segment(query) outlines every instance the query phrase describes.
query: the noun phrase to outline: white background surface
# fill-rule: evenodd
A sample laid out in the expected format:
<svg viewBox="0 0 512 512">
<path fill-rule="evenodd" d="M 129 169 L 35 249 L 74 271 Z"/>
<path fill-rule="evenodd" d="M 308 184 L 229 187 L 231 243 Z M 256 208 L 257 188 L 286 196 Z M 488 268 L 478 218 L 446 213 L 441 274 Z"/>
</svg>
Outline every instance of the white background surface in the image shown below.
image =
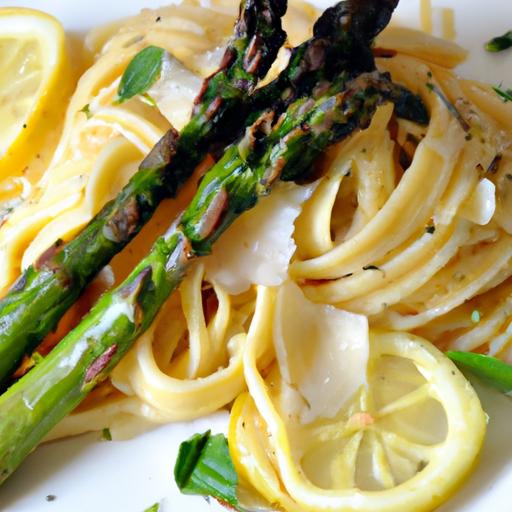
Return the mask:
<svg viewBox="0 0 512 512">
<path fill-rule="evenodd" d="M 0 511 L 20 512 L 141 512 L 154 503 L 161 502 L 161 512 L 211 512 L 225 510 L 200 498 L 181 496 L 175 487 L 172 471 L 179 443 L 193 433 L 207 430 L 222 431 L 226 428 L 227 413 L 220 413 L 188 424 L 167 425 L 146 433 L 130 441 L 118 442 L 99 442 L 99 433 L 45 445 L 32 454 L 14 476 L 2 486 L 0 493 Z M 486 389 L 478 387 L 485 408 L 490 418 L 489 430 L 479 467 L 459 493 L 447 504 L 438 512 L 512 512 L 510 493 L 512 485 L 512 401 Z M 502 55 L 490 55 L 483 51 L 482 44 L 489 38 L 512 28 L 512 0 L 432 0 L 433 7 L 455 7 L 456 13 L 457 41 L 471 51 L 471 58 L 459 69 L 462 75 L 497 84 L 501 82 L 506 86 L 512 86 L 512 50 Z M 93 26 L 124 16 L 137 13 L 142 7 L 160 7 L 166 0 L 0 0 L 0 7 L 16 5 L 42 9 L 57 16 L 69 31 L 82 32 Z M 397 15 L 410 26 L 418 26 L 419 0 L 402 0 Z M 56 495 L 55 501 L 47 502 L 45 496 Z M 318 5 L 327 6 L 330 2 L 319 0 Z"/>
</svg>

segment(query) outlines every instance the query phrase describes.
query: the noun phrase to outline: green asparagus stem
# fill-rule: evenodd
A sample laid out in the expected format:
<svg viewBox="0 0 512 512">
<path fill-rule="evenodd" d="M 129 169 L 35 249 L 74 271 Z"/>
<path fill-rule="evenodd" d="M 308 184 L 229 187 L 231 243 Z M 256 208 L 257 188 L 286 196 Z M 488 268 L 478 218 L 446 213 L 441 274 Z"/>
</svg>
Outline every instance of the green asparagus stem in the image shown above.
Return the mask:
<svg viewBox="0 0 512 512">
<path fill-rule="evenodd" d="M 179 136 L 172 128 L 157 144 L 140 166 L 138 171 L 115 199 L 107 204 L 76 238 L 65 244 L 58 241 L 21 275 L 4 299 L 0 301 L 0 384 L 5 383 L 26 353 L 30 353 L 48 333 L 54 330 L 65 311 L 74 303 L 91 280 L 139 231 L 152 215 L 160 202 L 166 197 L 173 196 L 212 147 L 229 143 L 243 124 L 243 119 L 238 117 L 239 110 L 260 78 L 266 74 L 285 38 L 280 19 L 286 10 L 286 0 L 242 0 L 239 18 L 235 26 L 235 34 L 229 43 L 219 70 L 206 80 L 196 101 L 192 117 Z"/>
<path fill-rule="evenodd" d="M 4 481 L 50 430 L 56 424 L 76 407 L 99 382 L 103 380 L 141 334 L 148 328 L 166 299 L 177 288 L 194 258 L 209 253 L 214 242 L 239 215 L 254 206 L 260 197 L 269 193 L 273 184 L 282 176 L 291 179 L 306 178 L 316 157 L 328 146 L 348 136 L 356 129 L 367 127 L 377 106 L 396 94 L 395 87 L 386 75 L 374 72 L 363 74 L 347 83 L 343 74 L 320 99 L 303 98 L 296 101 L 279 118 L 270 110 L 260 116 L 238 144 L 230 146 L 223 156 L 205 175 L 192 201 L 176 224 L 163 236 L 156 241 L 152 249 L 121 285 L 104 295 L 84 318 L 43 361 L 0 396 L 0 482 Z"/>
<path fill-rule="evenodd" d="M 469 352 L 450 351 L 445 354 L 462 368 L 468 370 L 495 388 L 505 393 L 512 393 L 512 366 L 496 358 L 486 355 Z"/>
<path fill-rule="evenodd" d="M 25 353 L 30 353 L 46 335 L 54 329 L 63 313 L 73 304 L 96 273 L 136 235 L 164 197 L 174 195 L 204 155 L 232 139 L 250 110 L 257 113 L 272 105 L 274 112 L 280 112 L 295 99 L 316 89 L 316 94 L 321 94 L 326 85 L 342 69 L 373 69 L 373 58 L 368 50 L 370 41 L 388 22 L 397 0 L 347 0 L 327 9 L 315 24 L 313 37 L 294 50 L 290 62 L 277 80 L 259 90 L 253 101 L 247 101 L 247 94 L 268 68 L 283 37 L 278 17 L 284 11 L 283 0 L 247 0 L 236 28 L 236 35 L 226 52 L 223 67 L 206 82 L 196 104 L 193 118 L 183 131 L 179 140 L 173 130 L 169 131 L 142 163 L 139 171 L 115 200 L 107 205 L 75 239 L 65 244 L 58 242 L 33 265 L 27 269 L 0 304 L 0 384 L 6 381 Z M 419 98 L 403 88 L 395 103 L 397 115 L 421 123 L 429 122 L 427 111 Z M 258 17 L 257 8 L 262 8 L 262 15 Z"/>
<path fill-rule="evenodd" d="M 337 4 L 325 10 L 313 27 L 313 37 L 292 50 L 288 66 L 290 72 L 282 74 L 273 81 L 273 86 L 256 90 L 253 96 L 252 107 L 257 112 L 271 105 L 275 108 L 279 102 L 286 105 L 290 98 L 295 99 L 303 95 L 308 95 L 315 87 L 322 88 L 325 83 L 329 83 L 343 70 L 350 70 L 354 77 L 362 72 L 374 70 L 375 66 L 370 44 L 374 38 L 389 22 L 398 0 L 348 0 Z"/>
</svg>

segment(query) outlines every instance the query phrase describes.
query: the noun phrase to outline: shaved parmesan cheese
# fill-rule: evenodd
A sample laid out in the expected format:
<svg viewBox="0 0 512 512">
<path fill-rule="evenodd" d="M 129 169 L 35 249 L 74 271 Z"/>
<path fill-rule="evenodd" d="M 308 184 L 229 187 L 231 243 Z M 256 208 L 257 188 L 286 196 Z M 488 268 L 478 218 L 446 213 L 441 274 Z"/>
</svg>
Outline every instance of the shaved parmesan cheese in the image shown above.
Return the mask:
<svg viewBox="0 0 512 512">
<path fill-rule="evenodd" d="M 294 223 L 301 211 L 303 202 L 309 198 L 317 183 L 304 186 L 282 182 L 277 184 L 270 195 L 261 199 L 256 206 L 239 217 L 214 246 L 213 253 L 205 261 L 206 273 L 208 277 L 225 288 L 229 293 L 236 294 L 244 292 L 253 284 L 269 286 L 276 286 L 284 282 L 287 277 L 289 262 L 296 249 L 295 243 L 292 237 L 294 230 Z"/>
<path fill-rule="evenodd" d="M 308 423 L 320 418 L 333 418 L 360 387 L 367 384 L 367 369 L 369 353 L 369 331 L 367 317 L 340 310 L 330 305 L 316 304 L 306 299 L 299 287 L 290 281 L 279 288 L 274 325 L 274 341 L 277 358 L 282 378 L 287 386 L 300 394 L 304 403 L 299 412 L 297 411 L 298 401 L 290 399 L 290 412 L 297 413 L 302 423 Z"/>
<path fill-rule="evenodd" d="M 198 54 L 193 63 L 193 69 L 198 71 L 201 76 L 208 76 L 214 73 L 219 67 L 226 49 L 226 46 L 219 46 L 214 49 L 201 54 Z"/>
<path fill-rule="evenodd" d="M 199 92 L 202 84 L 202 79 L 197 75 L 185 67 L 186 66 L 173 56 L 166 52 L 162 64 L 161 74 L 159 78 L 148 91 L 148 95 L 154 100 L 159 110 L 171 123 L 178 131 L 182 129 L 189 120 L 191 113 L 193 101 Z"/>
<path fill-rule="evenodd" d="M 495 186 L 489 179 L 485 178 L 480 181 L 467 202 L 462 206 L 460 214 L 461 216 L 479 225 L 485 225 L 489 223 L 494 214 L 496 206 Z"/>
</svg>

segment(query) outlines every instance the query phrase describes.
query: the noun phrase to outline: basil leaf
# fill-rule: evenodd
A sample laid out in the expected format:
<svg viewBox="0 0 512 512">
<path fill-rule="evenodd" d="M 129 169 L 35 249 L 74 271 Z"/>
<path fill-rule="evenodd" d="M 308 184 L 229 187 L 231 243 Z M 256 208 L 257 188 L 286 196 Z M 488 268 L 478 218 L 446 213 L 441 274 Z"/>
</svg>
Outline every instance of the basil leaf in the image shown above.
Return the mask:
<svg viewBox="0 0 512 512">
<path fill-rule="evenodd" d="M 480 354 L 468 352 L 449 351 L 446 354 L 450 359 L 462 367 L 467 369 L 477 376 L 502 392 L 507 393 L 512 392 L 512 366 L 496 358 Z"/>
<path fill-rule="evenodd" d="M 145 93 L 159 78 L 161 71 L 165 50 L 159 47 L 153 46 L 149 46 L 137 53 L 128 65 L 121 79 L 118 89 L 116 103 L 119 104 L 137 95 Z"/>
<path fill-rule="evenodd" d="M 500 52 L 509 48 L 512 47 L 512 31 L 509 31 L 501 36 L 496 37 L 492 39 L 485 44 L 485 49 L 490 52 Z"/>
<path fill-rule="evenodd" d="M 240 507 L 237 496 L 238 478 L 229 452 L 227 440 L 222 434 L 212 436 L 210 430 L 202 434 L 197 434 L 181 444 L 174 470 L 175 480 L 181 492 L 187 494 L 211 496 L 241 512 L 245 512 Z"/>
<path fill-rule="evenodd" d="M 158 503 L 156 503 L 144 510 L 144 512 L 159 512 L 160 506 L 160 504 Z"/>
</svg>

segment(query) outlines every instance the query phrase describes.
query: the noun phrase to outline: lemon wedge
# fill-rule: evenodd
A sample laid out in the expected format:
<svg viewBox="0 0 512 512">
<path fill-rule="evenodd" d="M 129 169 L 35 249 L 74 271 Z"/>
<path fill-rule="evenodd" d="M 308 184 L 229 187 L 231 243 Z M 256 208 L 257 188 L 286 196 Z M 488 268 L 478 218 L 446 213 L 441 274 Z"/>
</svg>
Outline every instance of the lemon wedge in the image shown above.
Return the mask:
<svg viewBox="0 0 512 512">
<path fill-rule="evenodd" d="M 289 390 L 278 364 L 274 364 L 264 379 L 251 359 L 251 353 L 257 353 L 259 341 L 249 335 L 248 355 L 244 361 L 250 393 L 239 396 L 232 409 L 229 432 L 229 446 L 236 467 L 242 478 L 247 481 L 270 502 L 289 511 L 384 512 L 430 511 L 449 498 L 472 468 L 482 445 L 486 428 L 486 418 L 475 391 L 455 366 L 436 348 L 424 339 L 403 332 L 371 332 L 367 385 L 363 385 L 334 417 L 320 417 L 306 424 L 299 417 L 289 413 Z"/>
<path fill-rule="evenodd" d="M 39 11 L 23 8 L 0 8 L 0 120 L 0 181 L 13 176 L 20 176 L 48 139 L 49 132 L 56 128 L 57 120 L 63 117 L 65 109 L 65 102 L 71 90 L 72 78 L 66 51 L 64 30 L 59 22 L 52 17 Z"/>
</svg>

